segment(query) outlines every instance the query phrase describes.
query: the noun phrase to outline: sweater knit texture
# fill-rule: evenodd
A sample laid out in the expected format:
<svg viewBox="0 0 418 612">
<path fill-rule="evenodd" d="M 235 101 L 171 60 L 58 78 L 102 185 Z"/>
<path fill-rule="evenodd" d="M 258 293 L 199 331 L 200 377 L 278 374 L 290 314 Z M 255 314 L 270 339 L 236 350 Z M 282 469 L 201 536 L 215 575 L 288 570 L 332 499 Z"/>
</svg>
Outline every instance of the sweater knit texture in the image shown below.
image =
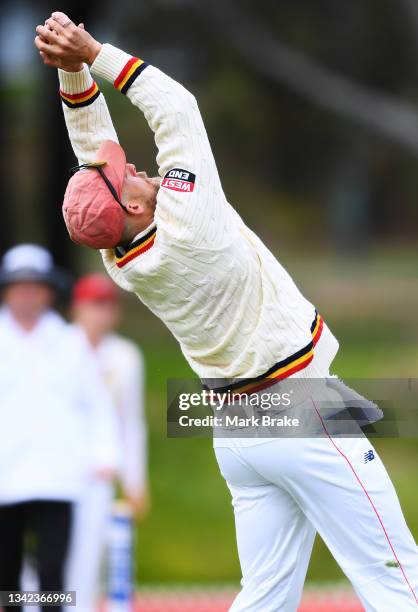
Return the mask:
<svg viewBox="0 0 418 612">
<path fill-rule="evenodd" d="M 91 74 L 109 80 L 141 111 L 155 136 L 159 176 L 167 178 L 157 195 L 155 224 L 142 233 L 123 257 L 112 249 L 101 252 L 108 273 L 120 287 L 134 293 L 169 329 L 178 341 L 189 364 L 201 379 L 230 379 L 259 377 L 277 363 L 298 352 L 312 340 L 311 326 L 315 316 L 315 307 L 304 298 L 288 273 L 254 232 L 250 230 L 226 199 L 204 125 L 194 96 L 181 85 L 156 68 L 147 64 L 106 43 L 91 68 Z M 86 66 L 81 73 L 59 72 L 61 91 L 83 104 L 69 106 L 63 98 L 65 118 L 74 152 L 80 163 L 95 161 L 100 143 L 107 139 L 118 141 L 103 94 L 97 95 L 92 76 Z"/>
</svg>

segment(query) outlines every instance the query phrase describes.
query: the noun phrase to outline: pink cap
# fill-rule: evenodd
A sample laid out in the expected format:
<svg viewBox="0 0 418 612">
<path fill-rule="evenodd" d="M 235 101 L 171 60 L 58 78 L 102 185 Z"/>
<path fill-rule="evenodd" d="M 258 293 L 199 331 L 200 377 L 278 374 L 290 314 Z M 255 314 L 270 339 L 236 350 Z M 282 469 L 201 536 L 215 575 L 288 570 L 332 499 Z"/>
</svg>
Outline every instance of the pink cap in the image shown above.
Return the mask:
<svg viewBox="0 0 418 612">
<path fill-rule="evenodd" d="M 64 197 L 63 210 L 64 219 L 71 238 L 76 243 L 95 249 L 113 248 L 120 243 L 125 223 L 125 212 L 113 196 L 109 188 L 97 169 L 93 168 L 79 170 L 69 181 Z M 106 176 L 112 184 L 120 200 L 126 171 L 126 156 L 121 146 L 115 142 L 109 140 L 102 143 L 97 154 L 97 163 L 106 162 L 102 167 Z"/>
<path fill-rule="evenodd" d="M 107 301 L 116 302 L 119 298 L 119 291 L 116 285 L 105 275 L 98 273 L 93 273 L 81 277 L 76 283 L 73 289 L 72 299 L 73 298 L 73 303 L 97 301 Z"/>
</svg>

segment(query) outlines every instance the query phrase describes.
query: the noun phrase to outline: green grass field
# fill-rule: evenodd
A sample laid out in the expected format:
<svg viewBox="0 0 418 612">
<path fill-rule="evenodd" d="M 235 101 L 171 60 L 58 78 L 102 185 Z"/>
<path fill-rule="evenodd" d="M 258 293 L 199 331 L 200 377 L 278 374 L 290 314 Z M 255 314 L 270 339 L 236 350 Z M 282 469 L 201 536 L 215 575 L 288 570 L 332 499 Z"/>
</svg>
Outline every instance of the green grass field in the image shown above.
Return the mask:
<svg viewBox="0 0 418 612">
<path fill-rule="evenodd" d="M 228 491 L 218 471 L 210 439 L 167 439 L 166 434 L 166 382 L 168 378 L 185 378 L 193 375 L 175 343 L 163 326 L 134 299 L 127 300 L 127 315 L 122 329 L 142 346 L 147 362 L 147 412 L 150 436 L 150 475 L 152 498 L 152 512 L 137 530 L 137 579 L 139 583 L 233 583 L 237 584 L 240 576 L 235 544 L 232 510 Z M 315 303 L 340 342 L 340 350 L 332 369 L 344 378 L 387 377 L 412 377 L 416 375 L 418 362 L 416 313 L 418 302 L 418 290 L 411 258 L 405 257 L 395 261 L 390 257 L 377 256 L 367 262 L 336 263 L 328 260 L 318 260 L 316 264 L 317 274 L 314 279 L 302 262 L 291 259 L 286 264 L 308 297 Z M 374 442 L 392 476 L 412 532 L 418 539 L 417 489 L 418 439 L 381 439 Z M 307 579 L 317 582 L 339 580 L 343 575 L 318 537 Z"/>
</svg>

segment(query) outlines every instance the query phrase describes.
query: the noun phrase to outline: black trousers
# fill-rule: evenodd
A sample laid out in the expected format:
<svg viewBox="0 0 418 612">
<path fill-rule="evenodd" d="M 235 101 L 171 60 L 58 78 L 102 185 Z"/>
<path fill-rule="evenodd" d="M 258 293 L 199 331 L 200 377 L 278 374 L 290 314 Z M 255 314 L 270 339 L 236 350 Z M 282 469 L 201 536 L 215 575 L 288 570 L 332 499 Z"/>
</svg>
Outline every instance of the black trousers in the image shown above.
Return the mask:
<svg viewBox="0 0 418 612">
<path fill-rule="evenodd" d="M 71 502 L 53 501 L 34 501 L 0 506 L 0 591 L 21 591 L 20 578 L 25 548 L 25 543 L 29 534 L 33 538 L 34 546 L 34 554 L 39 575 L 40 591 L 64 591 L 64 568 L 71 534 L 72 514 L 72 506 Z M 22 608 L 5 606 L 4 611 L 16 612 Z M 58 607 L 42 607 L 47 612 L 62 610 Z"/>
</svg>

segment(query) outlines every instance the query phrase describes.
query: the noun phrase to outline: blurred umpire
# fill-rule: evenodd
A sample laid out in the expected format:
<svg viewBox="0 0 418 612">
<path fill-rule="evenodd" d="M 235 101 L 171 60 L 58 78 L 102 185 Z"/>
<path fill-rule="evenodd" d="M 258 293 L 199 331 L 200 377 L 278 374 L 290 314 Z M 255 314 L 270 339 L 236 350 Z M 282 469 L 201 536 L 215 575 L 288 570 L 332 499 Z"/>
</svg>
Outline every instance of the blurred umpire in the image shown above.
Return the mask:
<svg viewBox="0 0 418 612">
<path fill-rule="evenodd" d="M 40 590 L 63 591 L 63 572 L 71 533 L 73 504 L 79 497 L 90 469 L 106 471 L 117 469 L 118 448 L 115 438 L 115 425 L 112 403 L 87 343 L 53 309 L 54 300 L 63 283 L 63 274 L 54 266 L 50 253 L 38 246 L 26 244 L 12 248 L 4 255 L 0 272 L 0 284 L 2 291 L 2 305 L 0 309 L 0 438 L 0 591 L 20 590 L 20 574 L 25 547 L 30 543 L 37 565 Z"/>
</svg>

